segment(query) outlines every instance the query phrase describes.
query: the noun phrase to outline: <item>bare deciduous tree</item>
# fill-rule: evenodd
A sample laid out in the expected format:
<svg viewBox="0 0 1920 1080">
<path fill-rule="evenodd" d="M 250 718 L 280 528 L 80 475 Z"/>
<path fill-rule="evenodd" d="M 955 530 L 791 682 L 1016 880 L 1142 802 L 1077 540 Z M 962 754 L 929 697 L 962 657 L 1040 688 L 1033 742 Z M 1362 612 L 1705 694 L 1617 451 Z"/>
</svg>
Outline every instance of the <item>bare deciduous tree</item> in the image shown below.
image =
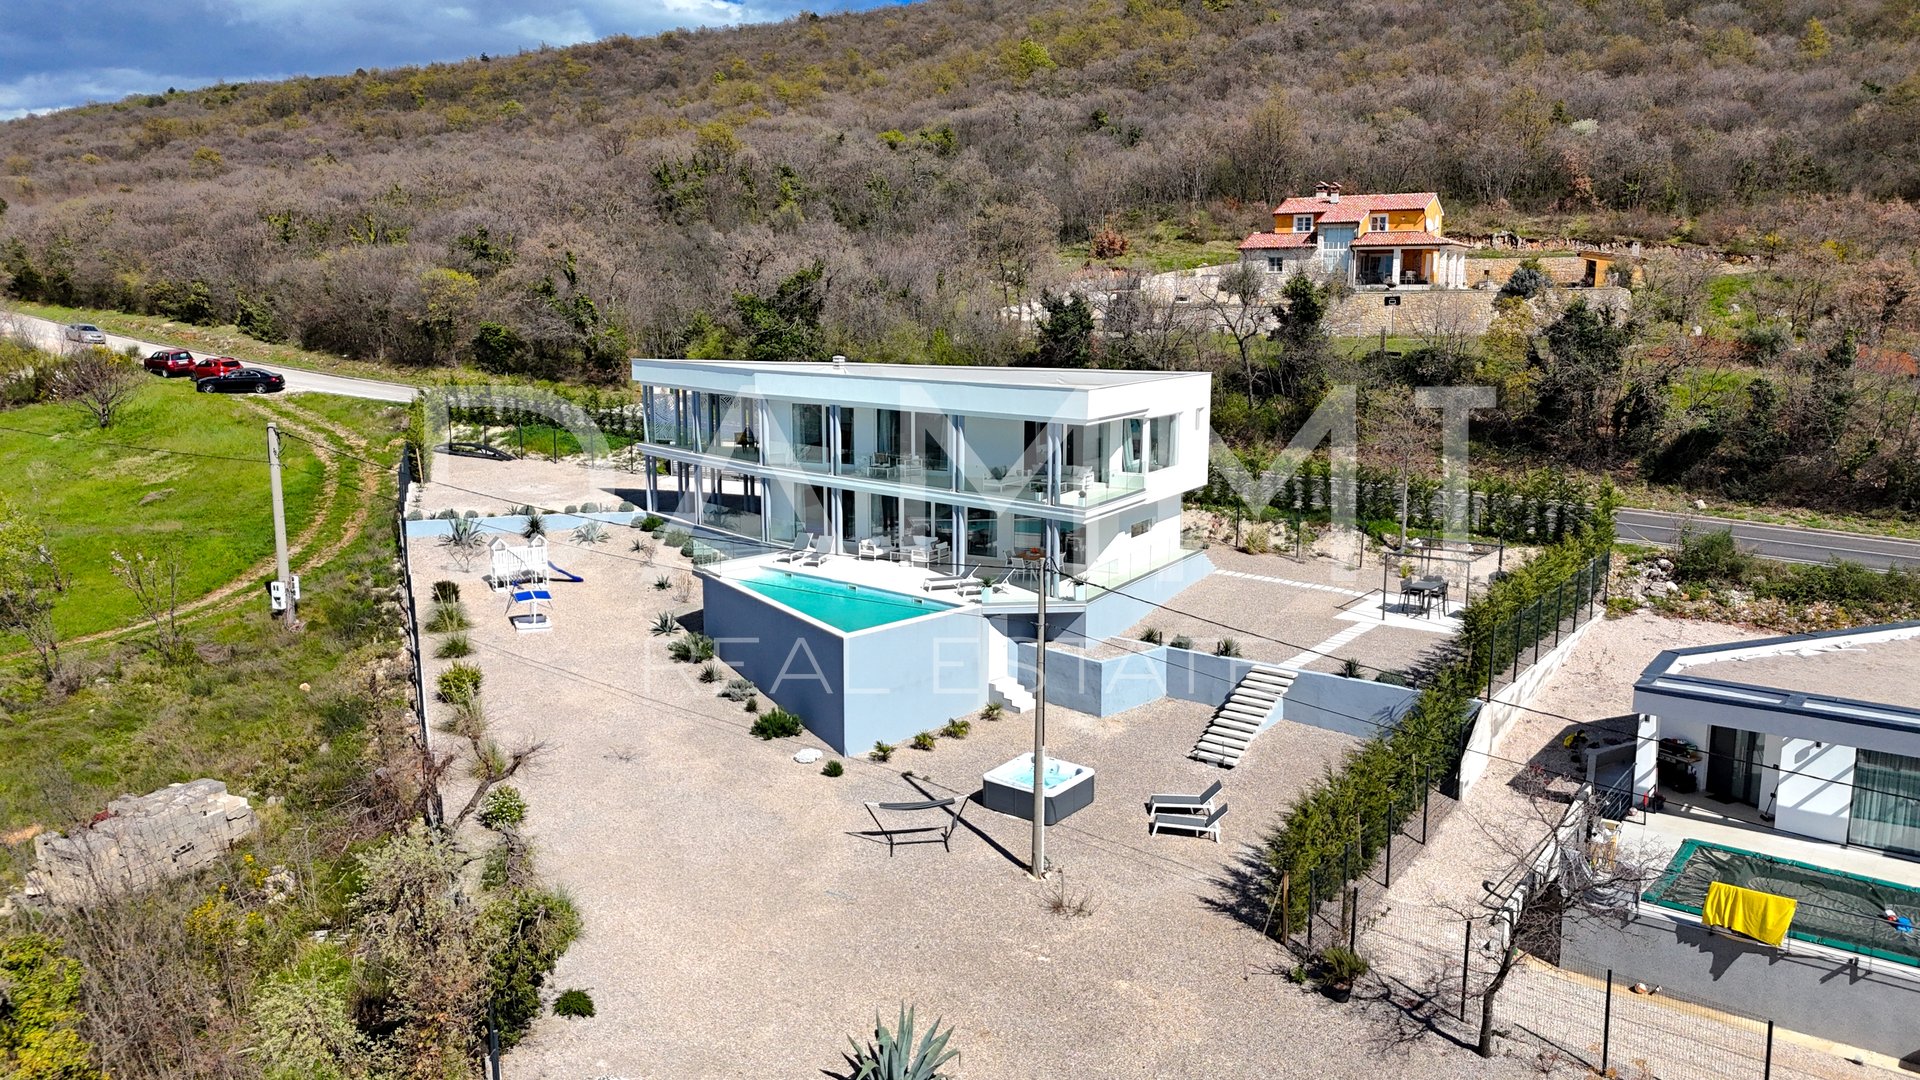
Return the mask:
<svg viewBox="0 0 1920 1080">
<path fill-rule="evenodd" d="M 61 365 L 57 377 L 59 396 L 84 412 L 103 429 L 111 426 L 121 409 L 132 396 L 142 381 L 141 373 L 132 364 L 102 348 L 85 349 Z"/>
</svg>

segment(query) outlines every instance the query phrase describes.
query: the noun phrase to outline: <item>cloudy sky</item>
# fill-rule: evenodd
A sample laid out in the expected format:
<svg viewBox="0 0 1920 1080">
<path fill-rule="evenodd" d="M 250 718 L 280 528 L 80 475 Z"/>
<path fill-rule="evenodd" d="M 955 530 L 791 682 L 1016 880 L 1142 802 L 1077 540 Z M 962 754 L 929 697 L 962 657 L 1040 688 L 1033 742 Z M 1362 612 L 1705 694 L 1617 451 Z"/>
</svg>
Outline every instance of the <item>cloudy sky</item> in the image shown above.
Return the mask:
<svg viewBox="0 0 1920 1080">
<path fill-rule="evenodd" d="M 894 0 L 497 0 L 0 0 L 0 119 L 141 93 L 198 87 L 223 81 L 348 73 L 359 67 L 385 67 L 513 52 L 543 44 L 568 45 L 619 33 L 645 35 L 676 27 L 711 26 L 783 19 L 801 10 L 825 11 L 872 7 Z"/>
</svg>

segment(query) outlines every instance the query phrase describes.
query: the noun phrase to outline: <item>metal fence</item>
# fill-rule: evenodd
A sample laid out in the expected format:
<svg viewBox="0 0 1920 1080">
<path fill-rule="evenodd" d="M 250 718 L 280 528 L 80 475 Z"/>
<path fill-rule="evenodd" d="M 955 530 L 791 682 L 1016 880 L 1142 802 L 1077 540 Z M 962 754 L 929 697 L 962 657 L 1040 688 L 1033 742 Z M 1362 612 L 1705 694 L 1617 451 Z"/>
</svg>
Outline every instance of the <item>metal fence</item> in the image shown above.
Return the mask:
<svg viewBox="0 0 1920 1080">
<path fill-rule="evenodd" d="M 1590 561 L 1551 593 L 1541 596 L 1490 626 L 1484 648 L 1485 696 L 1490 699 L 1504 686 L 1510 685 L 1576 630 L 1606 610 L 1611 555 L 1603 554 Z"/>
<path fill-rule="evenodd" d="M 423 815 L 428 825 L 437 827 L 444 822 L 444 811 L 433 773 L 433 754 L 430 728 L 427 717 L 427 696 L 418 616 L 410 562 L 410 543 L 407 531 L 407 506 L 414 481 L 412 454 L 402 453 L 398 465 L 394 522 L 399 563 L 400 602 L 405 624 L 404 639 L 410 662 L 412 704 L 417 730 L 415 735 L 420 755 L 423 791 Z"/>
</svg>

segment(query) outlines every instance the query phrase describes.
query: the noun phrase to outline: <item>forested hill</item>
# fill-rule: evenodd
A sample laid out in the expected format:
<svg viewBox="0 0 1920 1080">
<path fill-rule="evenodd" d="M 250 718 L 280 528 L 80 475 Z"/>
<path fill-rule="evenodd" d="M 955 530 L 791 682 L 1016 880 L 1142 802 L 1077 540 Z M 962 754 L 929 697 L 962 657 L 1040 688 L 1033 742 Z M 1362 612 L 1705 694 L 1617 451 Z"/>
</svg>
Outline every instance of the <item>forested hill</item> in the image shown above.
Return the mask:
<svg viewBox="0 0 1920 1080">
<path fill-rule="evenodd" d="M 1085 3 L 930 0 L 904 7 L 723 31 L 683 32 L 419 68 L 163 93 L 0 124 L 0 279 L 16 297 L 162 313 L 408 364 L 475 360 L 502 369 L 611 379 L 626 354 L 741 353 L 759 321 L 822 302 L 824 334 L 801 343 L 872 359 L 1004 359 L 1015 346 L 997 312 L 1055 268 L 1055 251 L 1109 222 L 1127 230 L 1162 220 L 1202 240 L 1261 228 L 1271 201 L 1324 178 L 1358 189 L 1439 189 L 1458 228 L 1556 214 L 1578 234 L 1780 247 L 1834 240 L 1866 252 L 1916 244 L 1912 211 L 1888 200 L 1920 197 L 1920 0 L 1783 0 L 1746 4 L 1653 0 L 1377 0 L 1331 4 L 1236 0 L 1095 0 Z M 781 305 L 738 303 L 738 294 L 771 297 L 782 280 L 790 287 Z"/>
</svg>

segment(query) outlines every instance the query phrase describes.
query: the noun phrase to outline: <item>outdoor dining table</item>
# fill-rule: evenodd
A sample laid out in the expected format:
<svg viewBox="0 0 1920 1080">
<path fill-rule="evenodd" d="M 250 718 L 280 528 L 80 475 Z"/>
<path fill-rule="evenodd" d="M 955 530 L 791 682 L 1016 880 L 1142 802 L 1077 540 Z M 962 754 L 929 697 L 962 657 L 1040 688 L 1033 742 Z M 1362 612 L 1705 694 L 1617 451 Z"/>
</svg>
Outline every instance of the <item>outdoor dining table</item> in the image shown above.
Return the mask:
<svg viewBox="0 0 1920 1080">
<path fill-rule="evenodd" d="M 1422 614 L 1428 613 L 1431 609 L 1433 601 L 1443 596 L 1447 588 L 1445 579 L 1434 577 L 1409 580 L 1402 584 L 1402 594 L 1410 594 L 1419 598 Z"/>
</svg>

